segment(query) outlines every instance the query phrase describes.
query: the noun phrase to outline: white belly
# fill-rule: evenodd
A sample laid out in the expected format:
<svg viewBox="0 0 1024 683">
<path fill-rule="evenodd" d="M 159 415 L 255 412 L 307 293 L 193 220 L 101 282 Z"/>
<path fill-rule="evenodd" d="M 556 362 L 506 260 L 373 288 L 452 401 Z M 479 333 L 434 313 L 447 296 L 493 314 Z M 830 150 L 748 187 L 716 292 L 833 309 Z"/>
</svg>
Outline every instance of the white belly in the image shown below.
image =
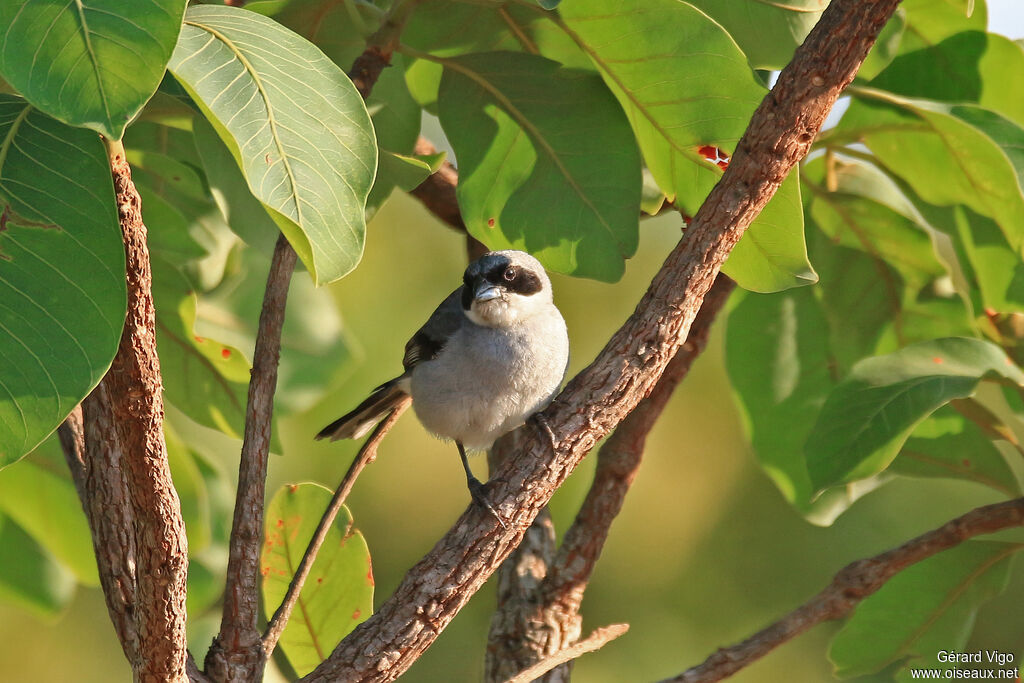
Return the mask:
<svg viewBox="0 0 1024 683">
<path fill-rule="evenodd" d="M 559 333 L 538 339 L 525 322 L 509 334 L 498 334 L 494 329 L 469 326 L 462 328 L 435 359 L 418 364 L 412 372 L 411 389 L 414 410 L 426 429 L 440 437 L 460 441 L 469 450 L 487 449 L 497 438 L 523 424 L 528 417 L 542 409 L 549 403 L 563 380 L 568 360 L 568 343 L 564 326 L 559 315 L 557 325 L 545 324 L 546 329 L 556 329 Z"/>
</svg>

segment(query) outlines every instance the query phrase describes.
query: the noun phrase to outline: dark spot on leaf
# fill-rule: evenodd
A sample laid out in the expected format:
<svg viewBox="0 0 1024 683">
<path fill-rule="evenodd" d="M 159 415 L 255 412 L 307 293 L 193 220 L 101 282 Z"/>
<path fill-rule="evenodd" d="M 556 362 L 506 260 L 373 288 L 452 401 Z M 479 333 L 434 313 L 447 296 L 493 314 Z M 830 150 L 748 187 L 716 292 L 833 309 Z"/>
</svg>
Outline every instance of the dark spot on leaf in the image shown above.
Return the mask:
<svg viewBox="0 0 1024 683">
<path fill-rule="evenodd" d="M 361 615 L 361 609 L 357 609 L 353 612 L 352 617 L 353 620 L 359 619 Z"/>
<path fill-rule="evenodd" d="M 268 566 L 264 566 L 261 570 L 261 575 L 265 577 L 266 576 L 268 575 L 270 571 L 270 567 Z"/>
<path fill-rule="evenodd" d="M 493 218 L 489 218 L 487 222 L 488 227 L 494 228 L 495 224 L 495 219 Z"/>
<path fill-rule="evenodd" d="M 944 361 L 944 359 L 940 357 L 937 356 L 932 358 L 933 363 L 938 364 L 942 364 Z"/>
<path fill-rule="evenodd" d="M 284 526 L 284 520 L 282 519 L 278 519 L 276 525 L 279 529 L 280 528 Z"/>
<path fill-rule="evenodd" d="M 698 153 L 706 159 L 710 161 L 716 160 L 718 153 L 718 148 L 710 145 L 705 145 L 698 147 Z"/>
<path fill-rule="evenodd" d="M 323 582 L 323 577 L 318 577 L 317 579 L 317 583 L 320 584 L 324 583 Z"/>
<path fill-rule="evenodd" d="M 193 337 L 197 343 L 202 343 L 206 340 L 200 336 L 197 335 Z"/>
<path fill-rule="evenodd" d="M 963 459 L 962 464 L 965 468 L 970 468 L 971 466 L 971 461 L 968 459 Z"/>
<path fill-rule="evenodd" d="M 230 358 L 231 354 L 231 350 L 227 348 L 223 348 L 221 352 L 222 358 L 226 359 Z"/>
<path fill-rule="evenodd" d="M 172 176 L 172 180 L 178 182 L 176 181 L 180 181 L 182 179 L 178 176 Z"/>
<path fill-rule="evenodd" d="M 289 492 L 291 493 L 295 493 L 298 489 L 298 485 L 292 484 L 293 485 L 288 485 Z"/>
</svg>

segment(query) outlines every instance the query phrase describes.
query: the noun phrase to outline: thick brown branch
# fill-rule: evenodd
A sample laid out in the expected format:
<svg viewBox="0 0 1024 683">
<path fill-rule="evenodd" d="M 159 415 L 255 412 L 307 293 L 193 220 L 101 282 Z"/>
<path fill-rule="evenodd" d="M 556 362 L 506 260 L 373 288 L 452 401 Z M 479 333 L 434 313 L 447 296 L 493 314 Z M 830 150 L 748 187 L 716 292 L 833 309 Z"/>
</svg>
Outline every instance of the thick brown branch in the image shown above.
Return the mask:
<svg viewBox="0 0 1024 683">
<path fill-rule="evenodd" d="M 83 402 L 81 407 L 72 412 L 60 428 L 61 442 L 90 527 L 100 580 L 109 615 L 126 657 L 133 667 L 138 658 L 139 638 L 133 615 L 135 604 L 135 555 L 134 518 L 122 465 L 123 454 L 102 383 Z"/>
<path fill-rule="evenodd" d="M 492 620 L 486 661 L 487 681 L 503 681 L 510 673 L 548 659 L 555 653 L 575 642 L 581 633 L 580 603 L 613 521 L 618 514 L 640 465 L 646 439 L 674 391 L 705 347 L 714 321 L 734 287 L 734 282 L 720 273 L 704 301 L 685 342 L 668 366 L 652 392 L 622 422 L 600 449 L 593 482 L 574 522 L 567 531 L 556 556 L 554 549 L 554 531 L 546 514 L 538 515 L 522 543 L 499 570 L 498 608 Z M 566 663 L 543 674 L 545 683 L 570 680 L 571 658 Z M 535 542 L 550 537 L 550 545 Z M 514 445 L 505 452 L 514 452 Z"/>
<path fill-rule="evenodd" d="M 103 580 L 109 609 L 125 649 L 138 681 L 186 680 L 185 612 L 187 545 L 178 497 L 171 480 L 163 434 L 162 382 L 155 341 L 155 312 L 151 293 L 152 277 L 140 202 L 120 143 L 108 143 L 118 209 L 125 246 L 128 300 L 126 321 L 117 353 L 108 373 L 84 403 L 86 455 L 83 468 L 88 501 L 86 507 L 93 531 L 101 573 L 110 573 Z M 125 622 L 131 615 L 134 629 Z"/>
<path fill-rule="evenodd" d="M 374 430 L 372 434 L 359 451 L 343 478 L 319 523 L 294 575 L 283 600 L 271 619 L 262 640 L 265 656 L 269 657 L 276 646 L 298 599 L 304 583 L 319 551 L 337 515 L 354 485 L 356 479 L 366 465 L 374 461 L 379 444 L 411 402 L 411 398 L 407 398 L 397 405 Z"/>
<path fill-rule="evenodd" d="M 1024 526 L 1024 497 L 1013 500 L 978 508 L 900 546 L 876 556 L 851 563 L 839 572 L 828 587 L 789 614 L 739 644 L 719 650 L 702 663 L 667 681 L 682 683 L 712 683 L 726 678 L 765 655 L 773 649 L 821 622 L 844 618 L 863 600 L 878 590 L 891 578 L 904 569 L 973 537 L 1013 527 Z"/>
<path fill-rule="evenodd" d="M 270 448 L 274 393 L 276 389 L 283 323 L 287 293 L 298 255 L 282 234 L 276 244 L 268 277 L 257 334 L 248 397 L 244 436 L 239 469 L 239 477 L 229 547 L 226 588 L 220 632 L 206 656 L 206 674 L 218 681 L 253 680 L 261 672 L 265 660 L 258 627 L 259 611 L 260 554 L 262 546 L 267 461 Z"/>
<path fill-rule="evenodd" d="M 543 608 L 540 588 L 556 552 L 555 530 L 549 510 L 545 507 L 536 517 L 519 544 L 502 565 L 497 578 L 497 605 L 490 624 L 485 662 L 485 682 L 500 683 L 541 661 L 549 658 L 579 638 L 582 624 L 580 620 L 559 620 L 543 621 Z M 500 439 L 488 454 L 490 470 L 494 471 L 517 450 L 525 431 L 519 430 Z M 560 671 L 537 674 L 546 683 L 561 683 L 569 679 Z"/>
<path fill-rule="evenodd" d="M 503 529 L 491 515 L 475 506 L 468 509 L 423 560 L 411 569 L 395 592 L 372 617 L 350 634 L 306 680 L 393 680 L 413 663 L 519 542 L 535 516 L 593 445 L 610 432 L 653 388 L 668 363 L 686 337 L 701 302 L 726 256 L 793 167 L 803 156 L 842 89 L 849 84 L 879 31 L 896 7 L 898 0 L 834 0 L 754 115 L 728 169 L 687 230 L 687 237 L 670 255 L 630 319 L 616 333 L 594 363 L 574 379 L 544 414 L 555 437 L 553 445 L 538 429 L 521 451 L 496 473 L 492 501 L 509 528 Z"/>
</svg>

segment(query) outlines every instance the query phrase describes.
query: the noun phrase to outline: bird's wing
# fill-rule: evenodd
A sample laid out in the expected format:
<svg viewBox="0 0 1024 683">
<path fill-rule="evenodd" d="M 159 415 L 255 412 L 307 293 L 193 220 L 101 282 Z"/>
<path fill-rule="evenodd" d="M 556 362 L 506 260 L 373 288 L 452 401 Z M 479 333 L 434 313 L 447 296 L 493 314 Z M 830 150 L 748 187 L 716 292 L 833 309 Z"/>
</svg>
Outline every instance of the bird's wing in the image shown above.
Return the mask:
<svg viewBox="0 0 1024 683">
<path fill-rule="evenodd" d="M 433 359 L 440 353 L 449 339 L 466 321 L 461 305 L 462 285 L 442 302 L 425 323 L 406 344 L 403 365 L 408 373 L 416 364 Z"/>
</svg>

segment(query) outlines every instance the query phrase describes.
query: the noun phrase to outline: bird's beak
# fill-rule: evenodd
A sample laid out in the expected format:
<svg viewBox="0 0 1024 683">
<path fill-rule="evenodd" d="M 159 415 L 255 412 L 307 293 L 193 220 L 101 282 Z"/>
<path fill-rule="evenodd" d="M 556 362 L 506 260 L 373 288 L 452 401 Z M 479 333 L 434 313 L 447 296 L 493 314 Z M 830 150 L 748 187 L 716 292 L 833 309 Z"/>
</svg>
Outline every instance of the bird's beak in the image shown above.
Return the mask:
<svg viewBox="0 0 1024 683">
<path fill-rule="evenodd" d="M 500 292 L 497 286 L 487 284 L 486 285 L 476 290 L 474 297 L 477 302 L 486 302 L 500 297 Z"/>
</svg>

